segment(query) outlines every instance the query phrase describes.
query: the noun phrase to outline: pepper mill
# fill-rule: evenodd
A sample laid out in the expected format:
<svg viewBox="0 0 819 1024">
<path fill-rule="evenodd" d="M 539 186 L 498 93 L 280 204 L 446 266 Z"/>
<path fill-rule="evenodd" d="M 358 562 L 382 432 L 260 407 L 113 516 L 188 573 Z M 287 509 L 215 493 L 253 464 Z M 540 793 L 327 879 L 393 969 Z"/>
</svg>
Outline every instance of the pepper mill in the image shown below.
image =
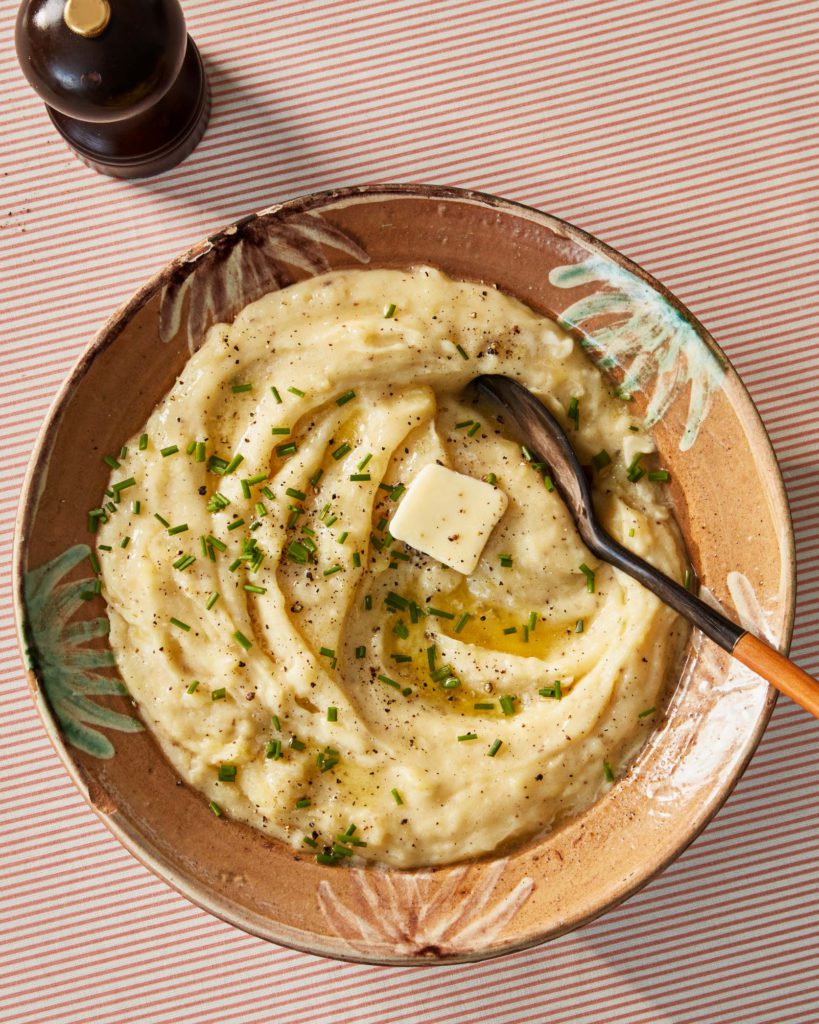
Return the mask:
<svg viewBox="0 0 819 1024">
<path fill-rule="evenodd" d="M 199 51 L 187 32 L 179 0 L 25 0 L 20 7 L 16 27 L 16 52 L 26 78 L 45 103 L 49 115 L 58 132 L 82 161 L 101 174 L 128 179 L 156 175 L 176 165 L 192 152 L 204 134 L 210 111 L 210 90 Z"/>
</svg>

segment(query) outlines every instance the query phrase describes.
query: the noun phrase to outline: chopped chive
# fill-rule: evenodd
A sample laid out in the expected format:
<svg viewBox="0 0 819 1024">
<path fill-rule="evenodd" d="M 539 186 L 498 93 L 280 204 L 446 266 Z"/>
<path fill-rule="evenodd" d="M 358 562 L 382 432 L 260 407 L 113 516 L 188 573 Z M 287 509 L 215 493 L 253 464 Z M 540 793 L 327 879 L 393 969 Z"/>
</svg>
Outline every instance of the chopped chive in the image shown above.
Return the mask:
<svg viewBox="0 0 819 1024">
<path fill-rule="evenodd" d="M 332 515 L 325 519 L 325 525 L 329 528 L 336 522 L 338 517 L 334 515 Z"/>
<path fill-rule="evenodd" d="M 433 644 L 426 649 L 427 658 L 430 672 L 434 672 L 437 653 L 437 645 Z"/>
<path fill-rule="evenodd" d="M 240 631 L 238 630 L 233 633 L 233 637 L 240 646 L 246 651 L 252 647 L 252 642 Z"/>
<path fill-rule="evenodd" d="M 409 630 L 405 622 L 401 619 L 400 619 L 393 628 L 393 633 L 402 639 L 407 639 L 409 636 Z"/>
<path fill-rule="evenodd" d="M 187 686 L 186 691 L 188 694 L 192 694 L 196 691 L 200 684 L 198 680 L 194 680 Z"/>
<path fill-rule="evenodd" d="M 112 502 L 110 501 L 106 503 L 105 508 L 112 513 L 116 511 L 116 505 Z"/>
<path fill-rule="evenodd" d="M 138 450 L 142 451 L 146 450 L 148 446 L 148 442 L 149 438 L 147 432 L 140 435 L 138 443 Z"/>
<path fill-rule="evenodd" d="M 391 790 L 391 794 L 394 800 L 397 805 L 403 805 L 404 802 L 401 795 L 396 787 Z"/>
<path fill-rule="evenodd" d="M 207 510 L 212 513 L 221 511 L 229 505 L 230 505 L 230 500 L 220 492 L 216 491 L 208 500 L 207 505 Z"/>
<path fill-rule="evenodd" d="M 323 468 L 319 467 L 314 474 L 311 475 L 309 479 L 311 486 L 317 490 L 319 482 L 324 474 Z"/>
<path fill-rule="evenodd" d="M 154 513 L 154 516 L 166 529 L 170 527 L 170 523 L 163 517 L 158 513 Z"/>
<path fill-rule="evenodd" d="M 338 710 L 335 706 L 331 706 L 327 708 L 327 722 L 337 722 L 338 718 Z"/>
<path fill-rule="evenodd" d="M 396 306 L 394 303 L 390 303 L 385 307 L 383 315 L 385 319 L 390 319 L 394 317 L 396 310 Z"/>
<path fill-rule="evenodd" d="M 234 472 L 244 460 L 244 456 L 240 453 L 236 453 L 234 456 L 224 469 L 224 475 L 228 475 Z"/>
<path fill-rule="evenodd" d="M 455 429 L 460 429 L 472 426 L 475 421 L 471 420 L 462 421 L 455 424 Z"/>
<path fill-rule="evenodd" d="M 185 570 L 196 561 L 195 556 L 188 554 L 180 557 L 177 561 L 173 563 L 173 568 L 181 571 Z"/>
<path fill-rule="evenodd" d="M 105 510 L 102 508 L 100 508 L 89 510 L 89 518 L 100 518 L 107 522 L 107 516 Z"/>
<path fill-rule="evenodd" d="M 500 739 L 496 739 L 491 746 L 487 752 L 487 756 L 491 757 L 495 757 L 497 753 L 502 745 L 502 741 Z"/>
<path fill-rule="evenodd" d="M 241 383 L 232 385 L 232 391 L 234 394 L 243 393 L 247 393 L 252 391 L 252 383 Z"/>
<path fill-rule="evenodd" d="M 229 566 L 229 571 L 234 572 L 241 566 L 242 562 L 242 558 L 236 558 Z"/>
<path fill-rule="evenodd" d="M 579 634 L 584 632 L 584 620 L 579 618 L 576 622 L 574 632 Z"/>
<path fill-rule="evenodd" d="M 265 755 L 266 759 L 277 760 L 281 758 L 282 752 L 282 746 L 281 739 L 275 738 L 268 741 L 266 748 Z"/>
<path fill-rule="evenodd" d="M 172 616 L 169 621 L 172 624 L 186 632 L 191 630 L 191 626 Z"/>
<path fill-rule="evenodd" d="M 483 481 L 493 486 L 495 486 L 497 482 L 497 477 L 495 473 L 490 472 L 483 477 Z"/>
<path fill-rule="evenodd" d="M 472 706 L 474 710 L 494 710 L 494 703 L 485 702 L 481 703 L 476 703 Z"/>
<path fill-rule="evenodd" d="M 276 454 L 281 457 L 284 457 L 295 454 L 298 450 L 295 442 L 288 442 L 288 443 L 280 445 L 275 448 Z"/>
<path fill-rule="evenodd" d="M 550 492 L 554 491 L 554 484 L 551 477 L 547 474 L 544 474 L 543 481 L 544 479 L 544 485 L 547 491 Z"/>
<path fill-rule="evenodd" d="M 93 572 L 98 575 L 100 572 L 100 565 L 98 557 L 94 551 L 90 551 L 87 557 L 91 565 Z"/>
<path fill-rule="evenodd" d="M 340 533 L 336 539 L 338 544 L 344 544 L 349 535 L 349 531 L 344 531 Z"/>
<path fill-rule="evenodd" d="M 211 697 L 212 701 L 214 701 L 226 699 L 227 694 L 226 689 L 223 687 L 212 690 Z"/>
<path fill-rule="evenodd" d="M 531 611 L 527 623 L 527 627 L 530 632 L 534 632 L 536 628 L 537 622 L 537 612 Z"/>
<path fill-rule="evenodd" d="M 471 437 L 475 435 L 481 428 L 481 422 L 475 422 L 470 428 L 467 433 L 467 436 Z"/>
<path fill-rule="evenodd" d="M 385 604 L 393 610 L 405 610 L 409 607 L 410 603 L 406 598 L 391 590 L 385 599 Z"/>
<path fill-rule="evenodd" d="M 613 782 L 614 778 L 614 773 L 610 764 L 606 761 L 604 761 L 603 766 L 603 770 L 604 776 L 607 782 Z"/>
<path fill-rule="evenodd" d="M 275 436 L 287 436 L 290 432 L 290 427 L 285 426 L 281 427 L 271 427 L 271 434 Z"/>
<path fill-rule="evenodd" d="M 301 398 L 305 397 L 305 392 L 295 386 L 287 387 L 287 391 L 297 397 Z"/>
<path fill-rule="evenodd" d="M 211 811 L 218 817 L 222 817 L 223 813 L 220 807 L 216 802 L 211 800 L 208 805 Z"/>
<path fill-rule="evenodd" d="M 281 732 L 281 725 L 279 717 L 275 713 L 272 717 L 272 722 L 277 731 Z"/>
<path fill-rule="evenodd" d="M 322 572 L 325 577 L 331 576 L 343 570 L 340 564 L 336 564 Z"/>
<path fill-rule="evenodd" d="M 263 517 L 267 515 L 268 511 L 264 503 L 260 502 L 256 502 L 255 507 L 256 512 L 259 517 Z"/>
<path fill-rule="evenodd" d="M 298 751 L 302 751 L 306 749 L 306 744 L 295 736 L 289 740 L 289 745 L 291 749 Z"/>
<path fill-rule="evenodd" d="M 165 458 L 177 453 L 179 450 L 178 446 L 174 444 L 160 449 L 160 453 L 164 459 Z"/>
<path fill-rule="evenodd" d="M 392 654 L 391 657 L 397 664 L 410 663 L 412 660 L 411 656 L 403 654 Z"/>
<path fill-rule="evenodd" d="M 392 490 L 389 496 L 391 501 L 398 501 L 406 489 L 405 485 L 399 482 Z"/>
<path fill-rule="evenodd" d="M 669 482 L 671 478 L 670 472 L 667 470 L 658 470 L 649 472 L 648 476 L 650 481 L 659 482 Z"/>
<path fill-rule="evenodd" d="M 357 466 L 358 471 L 363 471 L 372 458 L 372 453 L 368 453 L 361 461 Z"/>
<path fill-rule="evenodd" d="M 134 500 L 131 505 L 131 510 L 132 514 L 137 515 L 141 513 L 141 502 L 138 500 Z"/>
<path fill-rule="evenodd" d="M 282 404 L 282 400 L 279 392 L 275 386 L 271 386 L 270 390 L 277 404 Z"/>
<path fill-rule="evenodd" d="M 454 628 L 454 633 L 460 633 L 467 623 L 471 617 L 470 613 L 463 613 Z"/>
<path fill-rule="evenodd" d="M 353 390 L 349 390 L 343 394 L 336 399 L 336 403 L 338 406 L 342 406 L 350 401 L 356 397 L 356 392 Z"/>
<path fill-rule="evenodd" d="M 355 655 L 357 659 L 363 659 L 366 655 L 366 648 L 363 646 L 359 646 L 355 648 Z"/>
<path fill-rule="evenodd" d="M 591 458 L 592 463 L 595 469 L 600 470 L 607 466 L 611 463 L 611 457 L 605 449 L 603 449 Z"/>
<path fill-rule="evenodd" d="M 509 635 L 517 633 L 517 626 L 511 626 L 503 629 L 503 635 Z"/>
<path fill-rule="evenodd" d="M 208 535 L 207 539 L 208 543 L 221 552 L 225 552 L 227 549 L 226 545 L 221 541 L 212 535 Z"/>
<path fill-rule="evenodd" d="M 579 429 L 579 399 L 576 397 L 572 397 L 569 404 L 567 412 L 567 418 L 575 423 L 575 430 Z"/>
<path fill-rule="evenodd" d="M 274 500 L 275 498 L 274 492 L 267 486 L 261 488 L 261 493 L 270 500 Z"/>
<path fill-rule="evenodd" d="M 581 572 L 586 578 L 586 588 L 589 593 L 595 593 L 595 572 L 586 565 L 586 563 L 582 563 L 579 568 Z"/>
<path fill-rule="evenodd" d="M 235 782 L 237 775 L 237 766 L 232 764 L 223 764 L 219 766 L 218 773 L 218 780 L 225 782 Z"/>
<path fill-rule="evenodd" d="M 457 737 L 457 740 L 460 742 L 476 740 L 478 737 L 476 733 L 471 732 L 464 734 Z"/>
<path fill-rule="evenodd" d="M 240 518 L 233 520 L 227 527 L 228 531 L 232 531 L 239 528 L 245 524 L 244 518 Z"/>
<path fill-rule="evenodd" d="M 513 567 L 513 560 L 512 555 L 507 553 L 508 554 L 501 554 L 499 557 L 500 565 L 503 567 Z"/>
<path fill-rule="evenodd" d="M 560 680 L 556 680 L 553 686 L 540 688 L 538 692 L 542 697 L 559 700 L 562 700 L 562 685 Z"/>
<path fill-rule="evenodd" d="M 196 444 L 196 440 L 191 440 L 188 445 L 186 449 L 186 454 L 191 455 L 195 450 Z"/>
<path fill-rule="evenodd" d="M 636 528 L 632 527 L 629 530 L 629 537 L 634 537 L 635 535 L 635 529 Z"/>
<path fill-rule="evenodd" d="M 263 482 L 267 479 L 267 473 L 260 473 L 246 479 L 246 483 L 250 486 L 255 486 Z"/>
<path fill-rule="evenodd" d="M 515 703 L 517 699 L 515 696 L 505 695 L 500 698 L 499 704 L 504 715 L 509 716 L 515 714 Z"/>
<path fill-rule="evenodd" d="M 521 453 L 523 457 L 527 462 L 532 463 L 535 461 L 534 456 L 530 449 L 525 445 L 521 445 Z"/>
<path fill-rule="evenodd" d="M 393 688 L 401 690 L 401 686 L 398 682 L 387 676 L 380 673 L 377 677 L 379 681 L 380 681 Z"/>
<path fill-rule="evenodd" d="M 309 836 L 303 836 L 303 842 L 309 846 L 313 848 L 318 848 L 318 844 L 315 839 Z"/>
<path fill-rule="evenodd" d="M 631 482 L 637 482 L 641 477 L 645 475 L 645 470 L 641 468 L 639 464 L 642 457 L 642 453 L 637 453 L 632 460 L 627 469 L 627 479 Z"/>
<path fill-rule="evenodd" d="M 336 450 L 331 453 L 334 460 L 338 461 L 351 451 L 351 446 L 344 441 Z"/>
<path fill-rule="evenodd" d="M 296 809 L 301 809 L 308 808 L 311 803 L 310 799 L 306 797 L 302 797 L 296 801 L 295 805 Z"/>
<path fill-rule="evenodd" d="M 296 488 L 287 488 L 285 492 L 287 496 L 292 497 L 300 501 L 306 500 L 306 494 Z"/>
<path fill-rule="evenodd" d="M 219 592 L 213 592 L 208 599 L 205 606 L 207 611 L 213 608 L 213 607 L 219 599 L 220 595 Z"/>
<path fill-rule="evenodd" d="M 468 360 L 470 358 L 464 348 L 459 344 L 457 344 L 456 347 L 457 350 L 464 360 Z"/>
<path fill-rule="evenodd" d="M 120 542 L 120 547 L 123 549 L 127 548 L 130 542 L 130 536 L 124 536 Z"/>
<path fill-rule="evenodd" d="M 684 576 L 683 585 L 686 590 L 691 590 L 693 582 L 693 574 L 690 568 L 686 568 Z"/>
<path fill-rule="evenodd" d="M 201 463 L 205 462 L 206 454 L 206 447 L 205 442 L 196 442 L 195 447 L 195 460 L 197 463 Z"/>
<path fill-rule="evenodd" d="M 112 469 L 116 469 L 120 468 L 120 462 L 112 455 L 107 454 L 103 456 L 103 461 Z"/>
<path fill-rule="evenodd" d="M 639 713 L 637 717 L 641 719 L 649 716 L 655 713 L 657 710 L 656 706 L 647 709 Z"/>
<path fill-rule="evenodd" d="M 356 551 L 352 555 L 352 563 L 355 568 L 361 568 L 361 557 L 360 552 Z"/>
<path fill-rule="evenodd" d="M 100 550 L 110 552 L 113 548 L 109 545 L 99 544 L 98 546 Z"/>
<path fill-rule="evenodd" d="M 444 689 L 452 689 L 460 687 L 460 680 L 457 676 L 451 675 L 444 679 L 442 685 Z"/>
<path fill-rule="evenodd" d="M 411 687 L 405 687 L 401 692 L 404 697 L 408 697 L 412 694 L 412 690 Z"/>
<path fill-rule="evenodd" d="M 123 460 L 127 457 L 128 453 L 128 449 L 126 446 L 122 446 L 119 455 L 119 460 Z"/>
<path fill-rule="evenodd" d="M 135 486 L 136 482 L 134 477 L 132 476 L 124 480 L 113 484 L 112 488 L 118 498 L 121 492 L 131 487 Z"/>
<path fill-rule="evenodd" d="M 168 534 L 173 536 L 188 531 L 189 528 L 187 523 L 183 523 L 172 527 L 168 527 Z"/>
<path fill-rule="evenodd" d="M 372 610 L 372 596 L 368 593 L 364 598 L 364 602 L 363 602 L 365 610 Z"/>
<path fill-rule="evenodd" d="M 429 615 L 450 620 L 455 619 L 455 614 L 429 606 L 427 610 Z"/>
<path fill-rule="evenodd" d="M 331 658 L 335 658 L 336 654 L 335 650 L 325 647 L 321 647 L 319 653 L 323 656 Z"/>
<path fill-rule="evenodd" d="M 266 594 L 267 591 L 266 588 L 253 584 L 244 584 L 243 589 L 248 592 L 256 594 Z"/>
</svg>

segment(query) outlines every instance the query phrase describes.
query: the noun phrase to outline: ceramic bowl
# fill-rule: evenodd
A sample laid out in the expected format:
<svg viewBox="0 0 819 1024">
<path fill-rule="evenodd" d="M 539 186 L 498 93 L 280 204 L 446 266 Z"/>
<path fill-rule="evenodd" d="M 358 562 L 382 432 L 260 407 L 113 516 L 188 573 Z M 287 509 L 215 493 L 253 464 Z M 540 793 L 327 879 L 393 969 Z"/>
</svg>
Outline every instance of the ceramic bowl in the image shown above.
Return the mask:
<svg viewBox="0 0 819 1024">
<path fill-rule="evenodd" d="M 639 365 L 634 407 L 651 423 L 663 463 L 671 468 L 676 513 L 699 580 L 730 615 L 784 649 L 789 642 L 794 604 L 794 550 L 785 493 L 766 432 L 739 378 L 706 330 L 665 288 L 616 251 L 553 217 L 492 196 L 438 187 L 366 186 L 307 196 L 253 214 L 208 239 L 165 267 L 113 316 L 82 356 L 59 393 L 37 442 L 25 485 L 18 523 L 15 580 L 18 621 L 31 690 L 51 739 L 78 787 L 111 831 L 143 863 L 199 906 L 267 940 L 326 956 L 390 964 L 468 961 L 498 955 L 550 939 L 595 917 L 650 881 L 690 843 L 728 796 L 761 737 L 775 700 L 767 685 L 696 633 L 690 641 L 686 664 L 663 720 L 628 771 L 596 805 L 551 834 L 503 857 L 434 870 L 407 872 L 327 867 L 237 822 L 214 818 L 204 797 L 180 783 L 122 689 L 105 640 L 103 599 L 80 600 L 90 588 L 86 511 L 98 504 L 109 473 L 101 458 L 134 433 L 172 384 L 211 322 L 227 319 L 260 295 L 333 268 L 434 265 L 455 277 L 489 282 L 570 328 L 602 370 L 618 379 Z"/>
</svg>

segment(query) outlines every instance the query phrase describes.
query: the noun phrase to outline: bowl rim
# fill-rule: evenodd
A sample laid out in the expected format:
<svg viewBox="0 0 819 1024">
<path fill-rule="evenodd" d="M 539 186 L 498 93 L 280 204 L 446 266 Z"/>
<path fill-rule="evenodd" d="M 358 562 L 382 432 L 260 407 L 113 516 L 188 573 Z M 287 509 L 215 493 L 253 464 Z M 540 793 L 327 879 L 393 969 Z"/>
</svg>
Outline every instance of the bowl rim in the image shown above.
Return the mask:
<svg viewBox="0 0 819 1024">
<path fill-rule="evenodd" d="M 498 209 L 554 229 L 592 251 L 599 251 L 652 287 L 691 324 L 698 335 L 725 361 L 741 399 L 736 411 L 744 426 L 759 431 L 764 442 L 756 452 L 756 461 L 769 481 L 777 512 L 783 516 L 783 622 L 781 651 L 790 651 L 796 604 L 796 556 L 792 517 L 782 474 L 769 434 L 748 388 L 731 361 L 703 324 L 665 285 L 616 248 L 567 221 L 523 203 L 476 190 L 421 183 L 374 183 L 327 189 L 284 200 L 237 219 L 198 242 L 165 263 L 103 322 L 102 326 L 82 349 L 51 401 L 37 434 L 25 472 L 15 519 L 12 558 L 12 594 L 17 640 L 31 695 L 51 744 L 71 779 L 98 818 L 125 849 L 165 884 L 195 905 L 227 923 L 261 939 L 297 951 L 348 962 L 383 966 L 426 967 L 476 962 L 524 951 L 583 927 L 628 900 L 666 870 L 697 839 L 727 801 L 743 775 L 760 742 L 772 714 L 779 693 L 769 686 L 765 703 L 751 732 L 746 737 L 735 770 L 715 788 L 700 820 L 674 851 L 601 907 L 566 921 L 562 926 L 520 941 L 494 945 L 465 953 L 420 958 L 412 954 L 381 957 L 304 944 L 291 935 L 272 934 L 269 920 L 243 907 L 238 915 L 230 901 L 213 895 L 199 883 L 187 880 L 145 836 L 132 826 L 119 810 L 105 806 L 105 801 L 92 791 L 69 750 L 28 659 L 25 625 L 23 564 L 28 551 L 31 523 L 36 507 L 44 460 L 67 405 L 91 363 L 115 341 L 124 326 L 176 270 L 194 263 L 213 241 L 259 217 L 279 212 L 302 213 L 344 202 L 372 198 L 401 198 L 468 202 L 485 208 Z"/>
</svg>

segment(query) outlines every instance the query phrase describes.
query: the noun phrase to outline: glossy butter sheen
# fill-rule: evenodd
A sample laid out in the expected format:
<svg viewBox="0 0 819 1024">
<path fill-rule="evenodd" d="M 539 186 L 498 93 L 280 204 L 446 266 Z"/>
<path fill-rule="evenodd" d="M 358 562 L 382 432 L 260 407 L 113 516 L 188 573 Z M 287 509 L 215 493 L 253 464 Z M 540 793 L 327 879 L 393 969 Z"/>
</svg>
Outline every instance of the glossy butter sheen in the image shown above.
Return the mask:
<svg viewBox="0 0 819 1024">
<path fill-rule="evenodd" d="M 563 329 L 489 286 L 452 281 L 434 269 L 407 271 L 342 271 L 306 281 L 252 303 L 229 325 L 215 327 L 145 426 L 150 446 L 141 453 L 135 436 L 111 482 L 134 476 L 119 510 L 100 531 L 102 571 L 117 664 L 147 723 L 181 776 L 230 814 L 301 848 L 305 834 L 324 845 L 354 822 L 361 856 L 404 867 L 449 863 L 525 840 L 591 803 L 605 788 L 604 761 L 618 769 L 638 748 L 653 723 L 639 713 L 659 703 L 686 631 L 675 615 L 639 585 L 604 565 L 595 565 L 559 500 L 489 408 L 479 407 L 464 386 L 480 372 L 518 376 L 569 426 L 582 462 L 606 447 L 613 461 L 595 480 L 595 496 L 603 521 L 615 537 L 679 580 L 684 556 L 660 484 L 628 481 L 618 445 L 636 421 Z M 510 503 L 469 578 L 390 539 L 389 520 L 417 472 L 436 461 L 476 479 L 493 472 Z M 186 451 L 191 440 L 206 441 L 208 456 L 244 457 L 236 472 L 219 477 Z M 244 496 L 241 480 L 264 474 L 274 497 Z M 265 557 L 255 572 L 236 561 L 250 537 Z M 305 564 L 287 553 L 306 540 L 316 545 L 314 561 Z M 224 510 L 209 513 L 205 501 L 217 490 L 231 502 Z M 449 690 L 430 676 L 430 661 L 459 684 Z M 580 402 L 577 430 L 564 415 L 573 397 Z M 217 540 L 213 561 L 202 554 L 200 536 Z M 219 781 L 219 765 L 236 765 L 235 781 Z M 583 562 L 596 570 L 593 593 L 580 569 Z M 561 680 L 561 701 L 539 694 Z M 187 553 L 197 560 L 182 571 L 171 566 Z M 172 534 L 153 514 L 188 529 Z M 279 739 L 282 757 L 267 755 Z"/>
</svg>

